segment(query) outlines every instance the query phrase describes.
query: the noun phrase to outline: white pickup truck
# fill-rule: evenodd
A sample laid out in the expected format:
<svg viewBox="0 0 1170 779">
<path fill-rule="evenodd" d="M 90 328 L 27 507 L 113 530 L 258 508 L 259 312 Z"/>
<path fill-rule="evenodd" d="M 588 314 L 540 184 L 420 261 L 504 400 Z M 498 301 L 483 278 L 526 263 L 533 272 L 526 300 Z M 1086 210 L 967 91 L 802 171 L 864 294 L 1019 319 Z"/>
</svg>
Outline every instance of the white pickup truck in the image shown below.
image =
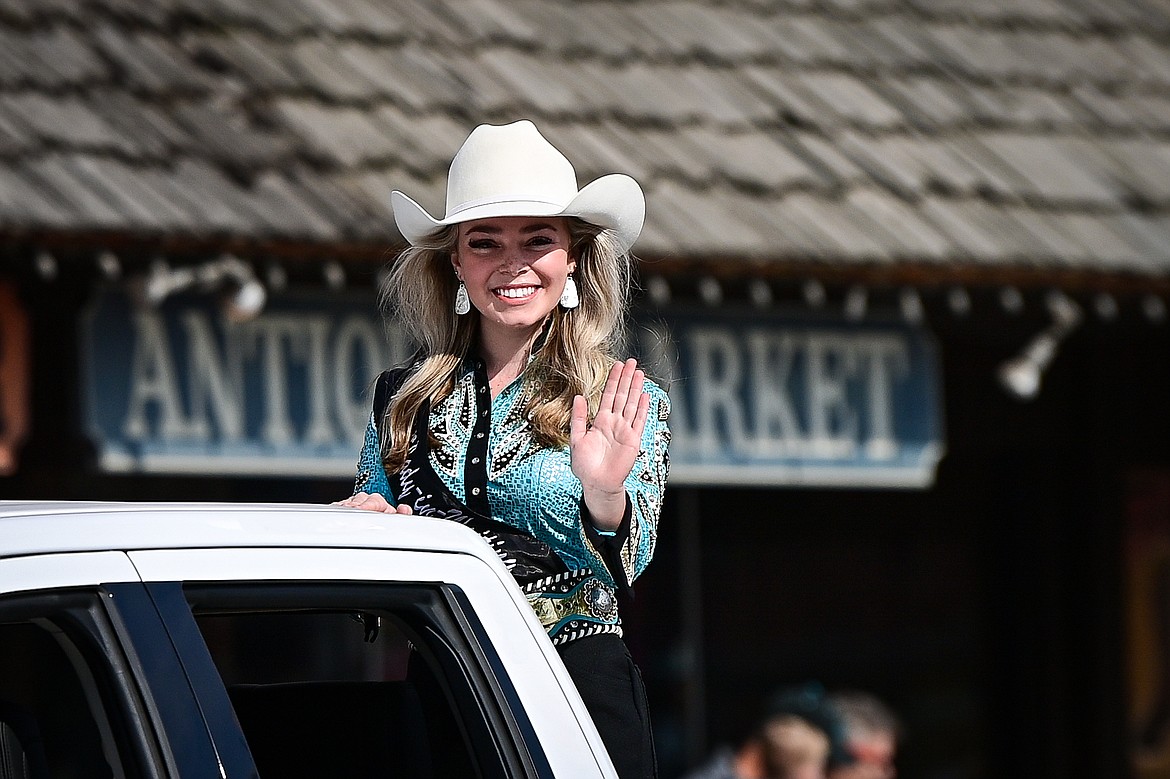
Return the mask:
<svg viewBox="0 0 1170 779">
<path fill-rule="evenodd" d="M 614 777 L 611 761 L 561 660 L 502 563 L 479 536 L 456 523 L 309 505 L 0 502 L 0 778 L 204 778 L 331 779 L 398 777 Z"/>
</svg>

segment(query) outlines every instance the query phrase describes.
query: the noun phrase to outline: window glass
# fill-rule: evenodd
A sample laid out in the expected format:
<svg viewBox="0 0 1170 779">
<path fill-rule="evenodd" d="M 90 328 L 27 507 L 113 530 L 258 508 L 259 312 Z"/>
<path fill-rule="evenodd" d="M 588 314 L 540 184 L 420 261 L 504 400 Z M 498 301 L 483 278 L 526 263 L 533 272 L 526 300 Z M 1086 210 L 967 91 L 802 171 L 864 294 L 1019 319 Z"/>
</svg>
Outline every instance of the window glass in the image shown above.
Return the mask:
<svg viewBox="0 0 1170 779">
<path fill-rule="evenodd" d="M 257 684 L 315 680 L 356 681 L 398 681 L 406 678 L 412 645 L 395 620 L 374 614 L 320 611 L 312 613 L 273 610 L 248 613 L 197 615 L 197 622 L 226 685 Z"/>
<path fill-rule="evenodd" d="M 49 777 L 64 779 L 104 779 L 139 775 L 133 760 L 123 761 L 119 754 L 131 754 L 128 749 L 119 750 L 119 742 L 125 740 L 126 715 L 109 682 L 111 677 L 105 659 L 74 618 L 48 610 L 41 616 L 26 616 L 31 610 L 22 607 L 20 618 L 12 614 L 17 601 L 7 598 L 0 607 L 0 755 L 17 768 L 16 776 Z"/>
<path fill-rule="evenodd" d="M 191 598 L 196 621 L 222 679 L 262 779 L 289 779 L 299 777 L 449 777 L 502 776 L 507 774 L 482 711 L 483 706 L 454 651 L 427 622 L 417 604 L 405 603 L 401 592 L 391 598 L 368 596 L 358 605 L 302 587 L 286 592 L 274 587 L 267 605 L 263 595 L 234 593 L 228 588 L 202 588 Z"/>
</svg>

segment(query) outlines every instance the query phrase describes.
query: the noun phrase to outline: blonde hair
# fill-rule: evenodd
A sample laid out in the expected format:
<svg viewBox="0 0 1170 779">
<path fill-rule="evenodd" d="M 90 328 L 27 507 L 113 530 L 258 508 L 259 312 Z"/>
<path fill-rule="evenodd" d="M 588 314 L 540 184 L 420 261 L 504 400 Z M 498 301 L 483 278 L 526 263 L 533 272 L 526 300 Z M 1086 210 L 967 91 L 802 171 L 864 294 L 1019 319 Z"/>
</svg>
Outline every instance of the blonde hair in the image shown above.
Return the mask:
<svg viewBox="0 0 1170 779">
<path fill-rule="evenodd" d="M 631 259 L 614 232 L 573 217 L 566 217 L 570 235 L 570 258 L 577 261 L 575 276 L 581 304 L 570 311 L 556 305 L 551 313 L 546 338 L 522 375 L 525 383 L 525 410 L 538 444 L 557 448 L 567 445 L 573 396 L 584 395 L 592 412 L 596 410 L 610 367 L 626 343 L 626 313 L 631 281 Z M 479 319 L 476 309 L 461 317 L 453 312 L 458 283 L 450 259 L 458 241 L 458 225 L 452 225 L 400 253 L 380 291 L 384 309 L 396 316 L 424 357 L 390 400 L 382 429 L 382 455 L 387 474 L 397 472 L 405 462 L 412 424 L 425 401 L 432 407 L 452 392 L 459 367 L 475 348 Z"/>
<path fill-rule="evenodd" d="M 796 715 L 786 715 L 767 722 L 762 731 L 765 762 L 768 768 L 768 775 L 787 779 L 791 777 L 823 777 L 830 753 L 830 738 L 824 731 Z"/>
</svg>

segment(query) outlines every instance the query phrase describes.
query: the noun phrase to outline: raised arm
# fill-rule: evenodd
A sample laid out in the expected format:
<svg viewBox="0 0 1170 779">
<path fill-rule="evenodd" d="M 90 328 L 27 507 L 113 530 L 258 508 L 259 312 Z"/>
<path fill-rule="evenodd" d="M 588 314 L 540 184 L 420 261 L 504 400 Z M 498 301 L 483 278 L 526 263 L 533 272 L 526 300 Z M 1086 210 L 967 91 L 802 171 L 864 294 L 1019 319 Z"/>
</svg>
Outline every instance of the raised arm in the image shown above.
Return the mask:
<svg viewBox="0 0 1170 779">
<path fill-rule="evenodd" d="M 625 483 L 633 468 L 640 449 L 650 404 L 650 396 L 644 389 L 645 375 L 632 358 L 623 363 L 615 363 L 611 369 L 594 419 L 588 423 L 586 401 L 580 394 L 574 398 L 570 434 L 570 454 L 572 471 L 582 484 L 584 501 L 592 521 L 599 530 L 612 533 L 618 529 L 626 509 Z"/>
</svg>

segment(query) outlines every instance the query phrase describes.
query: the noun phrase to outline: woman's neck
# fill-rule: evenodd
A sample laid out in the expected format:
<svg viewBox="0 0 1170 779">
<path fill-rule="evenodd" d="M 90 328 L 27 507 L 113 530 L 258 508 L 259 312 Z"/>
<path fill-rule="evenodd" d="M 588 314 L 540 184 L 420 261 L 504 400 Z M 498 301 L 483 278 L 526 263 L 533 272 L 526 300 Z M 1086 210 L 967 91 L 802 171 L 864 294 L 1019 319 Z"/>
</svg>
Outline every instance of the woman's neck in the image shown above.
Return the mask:
<svg viewBox="0 0 1170 779">
<path fill-rule="evenodd" d="M 537 327 L 527 332 L 489 332 L 481 331 L 479 346 L 480 355 L 485 363 L 493 398 L 505 387 L 524 371 L 531 355 L 532 348 L 541 328 Z"/>
</svg>

